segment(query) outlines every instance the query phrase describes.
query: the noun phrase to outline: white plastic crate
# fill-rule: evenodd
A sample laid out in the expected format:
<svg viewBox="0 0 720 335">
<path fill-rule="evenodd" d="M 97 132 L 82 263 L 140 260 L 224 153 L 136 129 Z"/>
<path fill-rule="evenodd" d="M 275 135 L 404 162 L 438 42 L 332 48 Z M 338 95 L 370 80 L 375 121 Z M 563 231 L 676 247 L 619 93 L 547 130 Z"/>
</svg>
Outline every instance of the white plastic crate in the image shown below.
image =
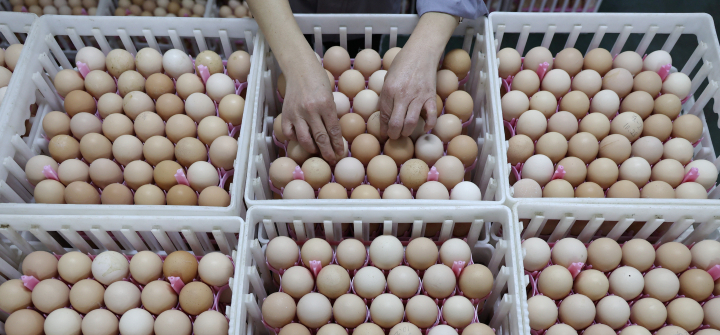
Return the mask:
<svg viewBox="0 0 720 335">
<path fill-rule="evenodd" d="M 411 206 L 501 204 L 505 202 L 504 193 L 499 191 L 498 185 L 506 182 L 507 174 L 502 174 L 498 162 L 498 152 L 500 148 L 498 130 L 492 121 L 490 113 L 493 109 L 489 97 L 493 89 L 488 71 L 487 49 L 491 44 L 485 42 L 490 38 L 486 19 L 482 17 L 476 20 L 465 20 L 454 30 L 454 35 L 464 36 L 463 49 L 469 52 L 472 48 L 471 58 L 472 62 L 469 79 L 464 88 L 474 99 L 474 119 L 469 126 L 468 135 L 477 140 L 479 155 L 477 163 L 470 180 L 479 186 L 484 201 L 390 200 L 273 200 L 273 194 L 269 186 L 268 173 L 270 164 L 277 156 L 277 149 L 272 137 L 274 117 L 283 111 L 276 92 L 277 78 L 281 70 L 269 51 L 269 46 L 263 41 L 259 47 L 265 57 L 261 59 L 255 115 L 252 128 L 250 144 L 250 153 L 245 201 L 248 206 L 263 205 L 303 205 L 308 206 L 341 205 L 364 206 L 390 206 L 407 205 Z M 398 34 L 410 34 L 418 22 L 418 15 L 294 15 L 303 34 L 313 34 L 315 39 L 314 49 L 322 58 L 323 54 L 323 35 L 339 35 L 340 45 L 347 49 L 347 34 L 365 34 L 365 48 L 371 48 L 373 34 L 389 34 L 389 47 L 396 47 Z"/>
<path fill-rule="evenodd" d="M 630 204 L 598 204 L 591 206 L 583 204 L 546 204 L 541 211 L 533 205 L 520 202 L 513 206 L 513 215 L 520 235 L 517 252 L 522 260 L 526 256 L 521 244 L 525 238 L 539 237 L 548 242 L 554 242 L 566 237 L 574 237 L 585 243 L 602 236 L 622 242 L 635 238 L 644 239 L 656 245 L 672 241 L 677 241 L 689 245 L 705 239 L 720 240 L 720 218 L 717 211 L 710 208 L 701 209 L 695 206 L 648 206 L 643 208 Z M 519 291 L 522 302 L 523 334 L 530 335 L 531 331 L 528 317 L 527 292 L 524 288 Z M 522 279 L 522 288 L 530 285 L 528 276 L 524 273 L 524 265 L 516 268 Z"/>
<path fill-rule="evenodd" d="M 698 65 L 702 65 L 692 78 L 691 98 L 683 104 L 682 114 L 691 113 L 697 115 L 703 121 L 703 137 L 695 148 L 694 159 L 706 159 L 720 166 L 720 160 L 713 146 L 708 128 L 720 126 L 707 124 L 703 109 L 712 99 L 719 102 L 720 60 L 720 49 L 712 17 L 707 14 L 563 14 L 501 13 L 490 14 L 490 22 L 494 36 L 494 47 L 491 52 L 492 76 L 496 83 L 496 88 L 491 97 L 495 104 L 494 122 L 500 130 L 501 137 L 505 139 L 506 133 L 503 123 L 500 99 L 500 83 L 496 53 L 500 48 L 505 34 L 520 34 L 516 48 L 521 54 L 537 45 L 526 45 L 530 33 L 544 35 L 541 46 L 549 47 L 555 34 L 568 34 L 564 47 L 573 47 L 581 33 L 592 37 L 588 51 L 598 47 L 603 38 L 614 38 L 614 44 L 610 52 L 614 56 L 625 50 L 633 50 L 642 55 L 655 51 L 648 48 L 653 39 L 665 40 L 661 49 L 673 54 L 681 51 L 672 49 L 682 35 L 690 35 L 696 38 L 698 43 L 688 61 L 684 64 L 674 61 L 673 67 L 689 76 Z M 595 206 L 599 204 L 624 204 L 643 207 L 629 208 L 621 214 L 634 214 L 638 211 L 651 211 L 672 213 L 673 209 L 665 206 L 677 206 L 678 210 L 688 210 L 682 214 L 695 214 L 695 210 L 688 206 L 719 206 L 720 187 L 716 187 L 709 192 L 707 200 L 672 199 L 649 199 L 563 198 L 562 202 Z M 547 205 L 557 203 L 558 199 L 543 198 L 527 199 L 517 199 L 512 196 L 512 187 L 508 182 L 501 186 L 509 205 L 520 202 L 541 212 Z M 512 169 L 507 161 L 508 141 L 503 139 L 500 159 L 504 175 L 508 177 Z M 626 45 L 627 39 L 633 35 L 642 37 L 638 45 Z M 615 207 L 596 207 L 613 209 L 603 212 L 597 210 L 595 214 L 617 215 Z M 692 97 L 703 82 L 709 83 L 696 99 Z M 715 113 L 720 113 L 720 105 L 716 104 L 712 106 Z"/>
<path fill-rule="evenodd" d="M 0 30 L 1 38 L 0 45 L 3 49 L 7 48 L 10 44 L 24 43 L 33 23 L 38 17 L 32 13 L 23 13 L 11 12 L 7 12 L 0 12 Z"/>
<path fill-rule="evenodd" d="M 293 207 L 253 206 L 248 211 L 246 223 L 241 233 L 240 250 L 236 263 L 240 270 L 236 275 L 233 290 L 233 312 L 230 323 L 231 334 L 238 335 L 265 334 L 270 333 L 261 322 L 261 311 L 263 299 L 270 293 L 279 290 L 272 281 L 270 271 L 265 262 L 264 249 L 271 238 L 281 235 L 290 236 L 299 242 L 316 237 L 325 239 L 331 242 L 339 242 L 344 238 L 356 238 L 362 241 L 371 241 L 374 236 L 369 234 L 371 227 L 378 227 L 376 234 L 398 235 L 399 225 L 408 229 L 404 235 L 400 235 L 401 240 L 424 235 L 427 225 L 433 223 L 441 224 L 441 229 L 433 239 L 443 241 L 453 237 L 455 222 L 470 223 L 470 229 L 466 236 L 458 236 L 466 239 L 471 246 L 474 262 L 486 265 L 495 277 L 493 289 L 486 301 L 479 320 L 495 329 L 497 335 L 519 335 L 521 328 L 519 290 L 523 289 L 516 269 L 518 262 L 517 234 L 509 233 L 516 229 L 510 210 L 503 206 L 490 206 L 472 209 L 468 207 L 404 207 L 388 208 L 366 207 L 344 207 L 330 208 L 322 206 L 301 208 Z M 348 230 L 343 230 L 343 225 L 352 227 L 354 235 L 348 235 Z M 294 232 L 290 235 L 285 223 L 292 225 Z"/>
<path fill-rule="evenodd" d="M 510 11 L 523 12 L 597 12 L 602 2 L 602 0 L 521 0 L 485 0 L 486 5 L 490 11 L 501 11 L 508 12 Z"/>
<path fill-rule="evenodd" d="M 50 80 L 60 69 L 73 67 L 56 41 L 57 37 L 67 37 L 73 41 L 75 50 L 84 47 L 82 37 L 92 37 L 98 47 L 106 54 L 112 50 L 107 39 L 122 41 L 124 48 L 134 55 L 140 49 L 132 42 L 132 37 L 143 37 L 150 46 L 164 53 L 165 49 L 157 47 L 156 37 L 168 36 L 174 47 L 186 51 L 180 38 L 193 38 L 198 50 L 206 50 L 206 38 L 219 39 L 223 47 L 221 57 L 226 58 L 235 50 L 233 42 L 242 39 L 252 55 L 251 63 L 257 64 L 260 57 L 254 54 L 252 39 L 257 37 L 257 26 L 253 19 L 221 20 L 200 18 L 191 20 L 172 18 L 132 17 L 104 17 L 99 20 L 93 17 L 59 16 L 44 16 L 37 21 L 24 48 L 23 55 L 17 66 L 13 79 L 17 78 L 17 82 L 7 90 L 5 101 L 0 108 L 0 155 L 2 162 L 0 169 L 0 213 L 13 214 L 60 214 L 75 215 L 79 213 L 90 215 L 185 215 L 197 216 L 236 215 L 244 216 L 245 208 L 242 195 L 245 174 L 250 123 L 256 88 L 255 81 L 257 66 L 253 65 L 249 76 L 245 112 L 238 141 L 239 148 L 230 189 L 231 203 L 228 207 L 109 205 L 76 205 L 34 204 L 31 187 L 24 174 L 24 166 L 28 158 L 47 151 L 48 142 L 41 125 L 43 116 L 52 110 L 64 111 L 62 102 Z M 37 114 L 31 118 L 29 105 L 38 104 Z M 25 128 L 29 120 L 29 129 Z"/>
<path fill-rule="evenodd" d="M 90 216 L 72 215 L 68 216 L 14 215 L 0 215 L 0 284 L 11 279 L 19 279 L 21 275 L 21 262 L 29 253 L 39 250 L 51 252 L 59 256 L 70 251 L 78 251 L 88 254 L 96 255 L 107 250 L 115 251 L 131 256 L 140 251 L 149 250 L 163 256 L 177 250 L 184 250 L 200 256 L 217 251 L 230 256 L 237 265 L 238 239 L 242 240 L 241 227 L 245 226 L 243 220 L 237 217 L 155 217 L 123 216 Z M 238 278 L 238 266 L 229 282 L 231 290 L 233 287 L 233 278 Z M 0 311 L 0 320 L 6 320 L 7 315 Z M 219 311 L 229 317 L 231 309 Z M 0 321 L 0 331 L 3 325 Z"/>
</svg>

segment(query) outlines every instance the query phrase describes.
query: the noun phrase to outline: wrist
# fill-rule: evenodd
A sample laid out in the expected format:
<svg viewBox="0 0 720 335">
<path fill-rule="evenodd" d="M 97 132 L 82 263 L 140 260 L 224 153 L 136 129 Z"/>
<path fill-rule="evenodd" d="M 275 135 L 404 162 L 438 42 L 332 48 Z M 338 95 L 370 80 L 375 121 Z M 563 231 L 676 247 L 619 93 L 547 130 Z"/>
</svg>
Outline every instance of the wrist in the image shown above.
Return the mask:
<svg viewBox="0 0 720 335">
<path fill-rule="evenodd" d="M 423 14 L 403 49 L 409 49 L 415 52 L 422 52 L 432 56 L 437 63 L 440 60 L 447 44 L 459 21 L 458 17 L 449 14 L 436 12 L 428 12 Z"/>
</svg>

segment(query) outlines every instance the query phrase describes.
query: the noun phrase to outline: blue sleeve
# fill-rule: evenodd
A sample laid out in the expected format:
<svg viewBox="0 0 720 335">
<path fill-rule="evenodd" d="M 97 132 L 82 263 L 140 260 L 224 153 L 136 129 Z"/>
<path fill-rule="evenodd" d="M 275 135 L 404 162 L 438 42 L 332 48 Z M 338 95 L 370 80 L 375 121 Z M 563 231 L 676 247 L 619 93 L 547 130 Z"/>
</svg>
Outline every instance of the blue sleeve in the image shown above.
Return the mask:
<svg viewBox="0 0 720 335">
<path fill-rule="evenodd" d="M 489 13 L 483 0 L 417 0 L 417 4 L 416 6 L 419 16 L 421 16 L 427 12 L 440 12 L 449 14 L 469 19 L 474 19 Z"/>
</svg>

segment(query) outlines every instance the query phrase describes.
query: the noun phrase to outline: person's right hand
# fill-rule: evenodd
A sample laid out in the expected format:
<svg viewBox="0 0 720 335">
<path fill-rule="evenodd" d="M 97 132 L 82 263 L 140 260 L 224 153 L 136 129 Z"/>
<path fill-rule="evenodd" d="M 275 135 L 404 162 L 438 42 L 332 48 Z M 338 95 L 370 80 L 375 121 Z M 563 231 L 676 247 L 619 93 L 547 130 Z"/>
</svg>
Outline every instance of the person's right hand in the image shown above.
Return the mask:
<svg viewBox="0 0 720 335">
<path fill-rule="evenodd" d="M 285 72 L 286 82 L 286 89 L 282 111 L 282 126 L 283 134 L 288 138 L 298 142 L 307 152 L 315 154 L 319 152 L 330 165 L 336 164 L 342 157 L 344 150 L 344 144 L 341 130 L 332 93 L 332 87 L 325 72 L 320 64 L 313 58 L 311 63 L 304 66 L 296 67 L 290 71 Z"/>
</svg>

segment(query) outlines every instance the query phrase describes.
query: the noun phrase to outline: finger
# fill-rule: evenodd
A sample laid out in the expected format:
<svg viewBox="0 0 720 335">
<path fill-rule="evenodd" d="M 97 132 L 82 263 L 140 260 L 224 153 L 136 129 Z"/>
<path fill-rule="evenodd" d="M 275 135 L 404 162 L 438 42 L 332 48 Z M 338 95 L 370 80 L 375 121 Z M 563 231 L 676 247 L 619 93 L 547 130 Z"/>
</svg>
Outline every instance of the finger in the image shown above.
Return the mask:
<svg viewBox="0 0 720 335">
<path fill-rule="evenodd" d="M 422 108 L 425 101 L 418 99 L 414 99 L 408 107 L 401 135 L 407 137 L 413 134 L 416 127 L 420 114 Z"/>
<path fill-rule="evenodd" d="M 328 133 L 323 122 L 322 118 L 316 115 L 309 121 L 309 124 L 315 143 L 323 157 L 331 165 L 335 164 L 336 158 Z"/>
<path fill-rule="evenodd" d="M 344 145 L 341 128 L 337 117 L 332 111 L 329 113 L 322 113 L 322 120 L 329 135 L 332 148 L 334 151 L 336 158 L 334 162 L 330 163 L 331 165 L 335 163 L 339 160 L 343 158 L 344 150 Z"/>
<path fill-rule="evenodd" d="M 318 152 L 314 142 L 308 125 L 305 120 L 299 119 L 292 125 L 294 126 L 298 142 L 306 151 L 313 154 Z"/>
<path fill-rule="evenodd" d="M 380 112 L 380 128 L 381 142 L 387 141 L 388 128 L 388 124 L 392 113 L 393 101 L 394 100 L 392 95 L 387 88 L 386 84 L 381 92 L 380 99 L 378 103 L 378 109 Z M 387 75 L 385 78 L 387 79 Z"/>
<path fill-rule="evenodd" d="M 281 119 L 281 125 L 282 131 L 286 138 L 290 140 L 295 141 L 297 142 L 297 138 L 293 127 L 292 120 L 288 117 L 286 116 Z"/>
<path fill-rule="evenodd" d="M 408 104 L 407 102 L 395 100 L 395 103 L 392 114 L 388 123 L 388 136 L 392 139 L 397 139 L 400 137 L 403 127 L 405 118 L 407 111 Z"/>
<path fill-rule="evenodd" d="M 423 107 L 426 113 L 425 128 L 425 132 L 429 131 L 434 128 L 436 124 L 438 111 L 437 112 L 437 107 L 436 98 L 432 97 L 426 101 Z"/>
</svg>

